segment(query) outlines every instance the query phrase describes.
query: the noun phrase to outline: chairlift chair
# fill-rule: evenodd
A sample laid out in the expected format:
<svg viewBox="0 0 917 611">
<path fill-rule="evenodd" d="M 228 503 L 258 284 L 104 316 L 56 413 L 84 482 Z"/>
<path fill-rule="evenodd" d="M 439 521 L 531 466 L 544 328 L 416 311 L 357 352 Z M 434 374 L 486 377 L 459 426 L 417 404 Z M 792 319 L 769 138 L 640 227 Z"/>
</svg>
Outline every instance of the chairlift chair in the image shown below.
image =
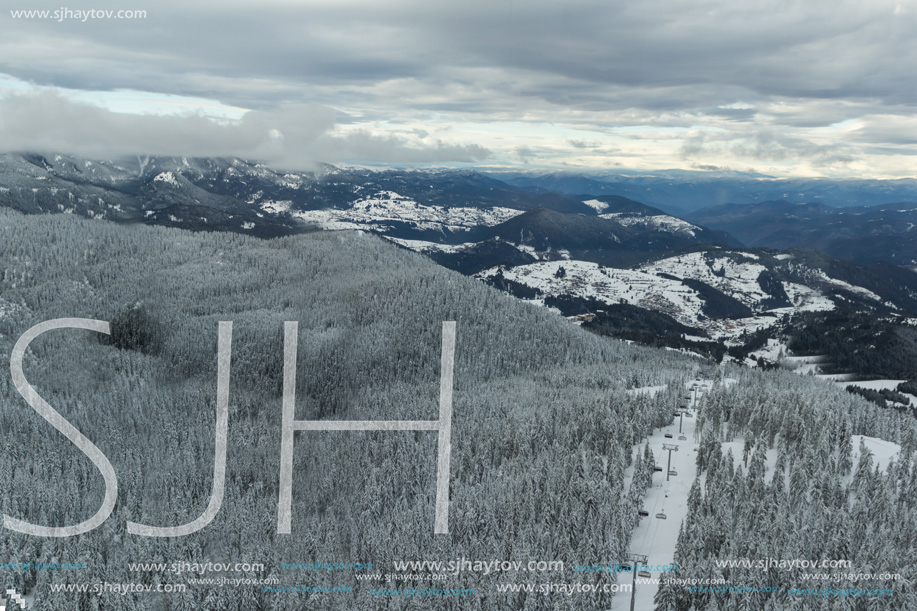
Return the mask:
<svg viewBox="0 0 917 611">
<path fill-rule="evenodd" d="M 670 438 L 669 439 L 673 438 L 673 434 L 669 433 L 667 433 L 663 436 L 666 438 Z"/>
<path fill-rule="evenodd" d="M 681 441 L 686 441 L 687 439 L 688 438 L 684 435 L 681 435 L 677 438 Z"/>
<path fill-rule="evenodd" d="M 667 517 L 665 513 L 660 512 L 655 515 L 655 517 L 658 519 L 666 519 L 666 517 Z"/>
<path fill-rule="evenodd" d="M 669 470 L 668 473 L 669 476 L 677 476 L 677 471 L 673 470 Z"/>
<path fill-rule="evenodd" d="M 639 577 L 644 578 L 651 578 L 652 576 L 650 572 L 646 571 L 640 571 L 637 573 Z"/>
<path fill-rule="evenodd" d="M 649 514 L 648 511 L 644 510 L 639 510 L 638 514 L 639 514 L 640 517 L 648 517 Z"/>
<path fill-rule="evenodd" d="M 663 470 L 661 466 L 654 466 L 654 472 L 662 472 Z"/>
</svg>

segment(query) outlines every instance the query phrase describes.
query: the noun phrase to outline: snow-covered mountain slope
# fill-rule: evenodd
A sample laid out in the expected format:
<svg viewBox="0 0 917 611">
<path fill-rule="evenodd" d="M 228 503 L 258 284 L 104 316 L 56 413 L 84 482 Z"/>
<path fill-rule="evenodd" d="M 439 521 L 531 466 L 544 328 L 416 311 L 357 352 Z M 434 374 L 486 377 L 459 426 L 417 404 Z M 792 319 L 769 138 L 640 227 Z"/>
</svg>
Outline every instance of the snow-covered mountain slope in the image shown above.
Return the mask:
<svg viewBox="0 0 917 611">
<path fill-rule="evenodd" d="M 679 219 L 662 214 L 643 215 L 640 211 L 617 212 L 600 215 L 594 214 L 564 213 L 544 207 L 516 214 L 497 224 L 487 225 L 501 210 L 495 210 L 482 222 L 464 232 L 420 235 L 407 235 L 403 230 L 398 234 L 388 233 L 394 237 L 444 243 L 476 243 L 439 260 L 443 265 L 470 274 L 501 264 L 518 264 L 519 253 L 536 260 L 578 259 L 618 267 L 626 267 L 663 252 L 715 244 L 727 246 L 735 242 L 731 237 L 687 224 Z M 494 241 L 505 245 L 503 250 L 512 260 L 493 260 Z M 421 250 L 430 250 L 422 245 Z"/>
<path fill-rule="evenodd" d="M 609 304 L 621 302 L 629 303 L 668 314 L 686 324 L 695 325 L 701 316 L 703 301 L 698 293 L 677 280 L 662 278 L 644 271 L 611 268 L 590 262 L 570 260 L 566 261 L 544 261 L 507 269 L 491 268 L 476 275 L 483 279 L 492 279 L 499 274 L 505 278 L 532 288 L 544 296 L 564 295 L 597 300 Z"/>
<path fill-rule="evenodd" d="M 607 213 L 598 215 L 604 218 L 615 220 L 625 226 L 632 227 L 638 227 L 680 235 L 695 237 L 701 228 L 698 226 L 678 218 L 669 215 L 647 216 L 637 215 L 625 213 Z"/>
<path fill-rule="evenodd" d="M 494 267 L 476 274 L 479 278 L 494 283 L 505 280 L 533 289 L 540 304 L 545 298 L 563 296 L 608 305 L 624 303 L 666 314 L 683 325 L 704 330 L 714 339 L 735 340 L 756 330 L 774 325 L 785 316 L 800 312 L 832 310 L 837 302 L 855 300 L 873 307 L 897 310 L 898 306 L 871 290 L 831 276 L 823 269 L 812 265 L 803 257 L 770 253 L 721 250 L 710 250 L 667 257 L 629 269 L 616 269 L 585 261 L 541 261 L 513 267 Z M 729 315 L 729 311 L 742 312 L 741 316 Z"/>
<path fill-rule="evenodd" d="M 577 196 L 529 190 L 469 170 L 388 170 L 319 166 L 308 172 L 286 172 L 243 160 L 148 157 L 114 160 L 89 160 L 59 155 L 6 155 L 0 155 L 0 205 L 29 213 L 66 213 L 118 222 L 154 224 L 197 230 L 234 232 L 268 238 L 317 229 L 328 230 L 363 230 L 376 233 L 403 247 L 426 254 L 439 263 L 530 299 L 554 297 L 583 302 L 577 313 L 611 304 L 643 308 L 637 312 L 619 307 L 613 316 L 637 322 L 645 336 L 665 325 L 673 335 L 693 336 L 692 330 L 733 341 L 758 328 L 771 326 L 786 314 L 829 310 L 842 303 L 906 315 L 917 315 L 917 273 L 885 264 L 857 265 L 806 251 L 745 250 L 728 234 L 694 224 L 637 201 L 615 195 Z M 653 324 L 639 319 L 646 310 L 658 313 Z"/>
<path fill-rule="evenodd" d="M 431 206 L 419 203 L 413 199 L 391 191 L 381 191 L 354 201 L 349 209 L 333 209 L 311 210 L 292 212 L 293 216 L 327 230 L 344 229 L 368 229 L 385 232 L 392 228 L 392 223 L 409 224 L 420 230 L 451 231 L 466 231 L 476 227 L 496 225 L 522 213 L 521 210 L 502 207 L 483 208 Z M 262 204 L 263 209 L 273 209 L 274 204 Z"/>
<path fill-rule="evenodd" d="M 721 242 L 731 245 L 737 245 L 737 243 L 730 243 L 730 239 L 723 233 L 717 234 L 704 227 L 673 216 L 661 210 L 627 198 L 618 196 L 599 196 L 582 201 L 593 209 L 603 218 L 612 219 L 625 226 L 636 227 L 693 238 L 700 236 L 704 240 L 712 243 Z"/>
<path fill-rule="evenodd" d="M 193 229 L 240 231 L 264 237 L 300 232 L 316 227 L 324 229 L 363 229 L 383 233 L 394 233 L 401 239 L 426 239 L 442 243 L 471 241 L 449 237 L 452 232 L 495 226 L 525 211 L 542 207 L 564 212 L 595 213 L 575 197 L 549 193 L 533 193 L 468 170 L 376 170 L 320 165 L 311 171 L 295 172 L 279 171 L 262 164 L 231 158 L 194 158 L 142 157 L 112 160 L 87 160 L 62 155 L 0 154 L 0 205 L 29 213 L 72 213 L 80 216 L 126 222 L 170 225 Z"/>
</svg>

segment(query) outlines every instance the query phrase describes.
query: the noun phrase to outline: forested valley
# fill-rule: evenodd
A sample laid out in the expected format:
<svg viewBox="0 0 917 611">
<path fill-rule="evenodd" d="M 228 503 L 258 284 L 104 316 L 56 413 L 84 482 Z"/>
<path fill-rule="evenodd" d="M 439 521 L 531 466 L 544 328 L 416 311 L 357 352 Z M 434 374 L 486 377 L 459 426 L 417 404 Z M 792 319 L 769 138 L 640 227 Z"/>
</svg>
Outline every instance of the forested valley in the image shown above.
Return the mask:
<svg viewBox="0 0 917 611">
<path fill-rule="evenodd" d="M 49 331 L 31 343 L 24 372 L 39 394 L 103 451 L 119 476 L 118 505 L 101 528 L 73 538 L 42 538 L 0 529 L 0 558 L 85 563 L 84 581 L 168 581 L 170 575 L 128 572 L 128 562 L 258 562 L 287 585 L 306 578 L 281 569 L 282 563 L 316 560 L 366 562 L 384 568 L 401 559 L 534 559 L 586 564 L 618 562 L 626 552 L 647 480 L 638 476 L 625 487 L 624 470 L 633 463 L 632 448 L 667 422 L 701 365 L 740 384 L 717 384 L 700 412 L 704 447 L 693 508 L 678 543 L 682 575 L 710 574 L 715 558 L 808 554 L 854 559 L 858 569 L 890 570 L 913 579 L 917 464 L 910 458 L 917 445 L 913 418 L 811 379 L 784 372 L 754 371 L 600 337 L 551 314 L 363 233 L 319 233 L 264 240 L 233 234 L 194 233 L 161 227 L 121 226 L 63 215 L 30 216 L 0 209 L 0 353 L 7 355 L 22 332 L 48 319 L 76 317 L 112 321 L 112 336 L 74 330 Z M 102 478 L 90 461 L 25 403 L 7 374 L 0 376 L 0 507 L 5 515 L 52 527 L 80 522 L 97 512 L 104 493 Z M 276 534 L 280 456 L 284 321 L 299 321 L 297 419 L 434 420 L 438 413 L 441 322 L 457 321 L 449 535 L 433 535 L 437 436 L 425 431 L 296 433 L 292 534 Z M 64 572 L 2 572 L 10 587 L 37 594 L 35 610 L 423 609 L 432 603 L 421 598 L 375 597 L 349 574 L 309 573 L 309 585 L 353 585 L 348 595 L 273 594 L 259 589 L 190 587 L 181 595 L 50 593 L 53 580 L 74 579 Z M 226 489 L 222 509 L 209 526 L 187 537 L 151 538 L 126 533 L 126 522 L 165 526 L 190 523 L 206 508 L 212 486 L 218 321 L 234 321 Z M 443 609 L 606 609 L 607 598 L 498 593 L 494 583 L 532 580 L 521 572 L 495 576 L 465 571 L 447 586 L 476 589 L 476 597 L 435 600 Z M 812 609 L 813 601 L 751 595 L 701 596 L 663 587 L 659 609 Z M 902 444 L 902 460 L 880 473 L 865 459 L 851 465 L 846 451 L 860 434 Z M 748 469 L 734 468 L 719 445 L 739 435 L 755 441 Z M 886 609 L 917 609 L 917 597 L 908 583 L 895 584 L 896 596 L 881 601 Z M 767 446 L 779 449 L 778 477 L 765 476 L 761 454 Z M 569 573 L 556 580 L 613 581 L 614 573 Z M 731 573 L 730 580 L 748 583 L 773 576 Z M 663 385 L 656 395 L 626 391 Z M 848 599 L 852 609 L 865 608 L 865 601 Z"/>
</svg>

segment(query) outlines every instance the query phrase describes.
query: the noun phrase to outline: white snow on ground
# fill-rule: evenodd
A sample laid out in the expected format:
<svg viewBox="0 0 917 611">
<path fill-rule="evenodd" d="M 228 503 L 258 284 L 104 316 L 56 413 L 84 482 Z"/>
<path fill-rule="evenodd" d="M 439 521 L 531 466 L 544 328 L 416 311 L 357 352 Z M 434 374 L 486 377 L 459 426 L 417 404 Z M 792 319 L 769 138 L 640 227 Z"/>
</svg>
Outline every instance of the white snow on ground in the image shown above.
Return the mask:
<svg viewBox="0 0 917 611">
<path fill-rule="evenodd" d="M 265 211 L 274 214 L 278 214 L 288 212 L 292 204 L 292 200 L 286 200 L 274 201 L 271 200 L 260 203 L 260 207 Z"/>
<path fill-rule="evenodd" d="M 534 247 L 528 245 L 520 244 L 513 244 L 518 250 L 529 255 L 538 259 L 543 258 L 539 254 Z"/>
<path fill-rule="evenodd" d="M 834 302 L 820 293 L 804 285 L 784 281 L 783 285 L 789 299 L 794 305 L 794 310 L 799 311 L 822 311 L 833 310 L 835 306 Z M 790 311 L 790 308 L 772 310 L 776 312 Z"/>
<path fill-rule="evenodd" d="M 175 176 L 171 171 L 167 171 L 156 175 L 153 179 L 154 182 L 164 182 L 173 186 L 178 186 L 179 184 Z"/>
<path fill-rule="evenodd" d="M 820 365 L 827 362 L 827 357 L 824 355 L 813 355 L 811 356 L 785 356 L 781 363 L 782 366 L 800 375 L 813 375 L 818 374 Z"/>
<path fill-rule="evenodd" d="M 768 338 L 766 346 L 748 354 L 754 360 L 760 357 L 771 363 L 776 363 L 789 352 L 786 344 L 775 338 Z"/>
<path fill-rule="evenodd" d="M 743 436 L 738 436 L 732 441 L 721 443 L 721 449 L 724 456 L 731 450 L 733 456 L 734 468 L 742 464 L 743 470 L 747 476 L 748 467 L 743 458 L 745 440 Z M 765 477 L 765 481 L 769 483 L 772 479 L 778 455 L 778 451 L 776 447 L 769 447 L 765 454 L 765 462 L 766 468 Z M 753 454 L 750 453 L 748 459 L 749 463 Z"/>
<path fill-rule="evenodd" d="M 897 459 L 901 449 L 898 444 L 873 437 L 854 435 L 851 440 L 852 444 L 851 457 L 854 471 L 859 459 L 859 445 L 861 438 L 873 457 L 873 465 L 878 465 L 881 471 L 885 471 L 892 459 Z M 741 465 L 747 475 L 747 466 L 743 458 L 745 440 L 742 436 L 738 436 L 732 441 L 722 443 L 722 450 L 724 457 L 730 449 L 733 455 L 734 467 Z M 777 447 L 771 447 L 766 450 L 765 459 L 766 470 L 765 475 L 765 482 L 771 482 L 774 475 L 774 469 L 778 455 Z M 852 481 L 853 472 L 845 477 L 845 483 Z M 751 461 L 751 453 L 748 460 Z"/>
<path fill-rule="evenodd" d="M 603 267 L 595 263 L 571 260 L 539 262 L 503 270 L 504 277 L 537 289 L 546 295 L 564 294 L 580 297 L 593 298 L 610 303 L 624 302 L 669 314 L 685 324 L 694 324 L 701 310 L 702 303 L 699 294 L 678 281 L 663 278 L 637 270 L 626 270 Z M 481 278 L 489 278 L 497 273 L 498 268 L 492 268 L 475 275 Z M 561 266 L 564 270 L 562 277 L 558 277 Z"/>
<path fill-rule="evenodd" d="M 630 389 L 624 391 L 628 394 L 632 395 L 636 395 L 645 394 L 650 396 L 654 396 L 660 391 L 666 388 L 665 384 L 660 386 L 653 386 Z"/>
<path fill-rule="evenodd" d="M 678 276 L 665 262 L 676 261 L 676 256 L 635 270 L 604 267 L 594 263 L 582 261 L 544 261 L 502 270 L 504 277 L 536 289 L 547 296 L 564 295 L 596 299 L 608 303 L 627 303 L 669 315 L 685 325 L 702 328 L 713 338 L 740 343 L 739 338 L 744 333 L 752 333 L 759 329 L 772 326 L 784 315 L 799 310 L 834 308 L 831 301 L 804 287 L 791 292 L 797 297 L 798 308 L 784 308 L 737 320 L 710 320 L 702 315 L 703 299 L 697 292 L 679 281 L 661 277 L 656 273 L 667 273 Z M 736 281 L 746 285 L 746 292 L 758 291 L 760 299 L 766 297 L 758 286 L 756 273 L 754 278 Z M 489 278 L 497 273 L 498 268 L 492 268 L 476 274 L 480 278 Z M 563 278 L 557 275 L 560 267 L 565 268 Z M 686 273 L 679 277 L 693 277 Z M 533 257 L 539 255 L 532 250 Z M 752 276 L 753 270 L 746 274 Z"/>
<path fill-rule="evenodd" d="M 390 241 L 417 252 L 426 253 L 436 252 L 451 253 L 456 253 L 477 245 L 475 242 L 467 242 L 459 244 L 442 244 L 435 242 L 399 238 L 383 235 L 382 237 Z M 498 240 L 509 245 L 521 252 L 540 260 L 559 256 L 566 260 L 570 258 L 570 251 L 563 250 L 553 251 L 549 249 L 545 251 L 537 251 L 534 247 Z M 367 227 L 363 225 L 351 224 L 354 228 L 358 226 Z"/>
<path fill-rule="evenodd" d="M 652 484 L 644 498 L 643 508 L 650 515 L 642 518 L 632 533 L 628 552 L 646 555 L 649 568 L 655 568 L 660 565 L 671 565 L 674 561 L 674 553 L 680 526 L 687 515 L 687 501 L 691 487 L 696 477 L 696 456 L 698 445 L 694 438 L 696 410 L 690 408 L 691 417 L 674 418 L 672 424 L 657 430 L 647 439 L 631 448 L 633 453 L 642 452 L 644 445 L 648 441 L 657 465 L 662 467 L 664 471 L 654 473 Z M 659 587 L 654 584 L 637 584 L 634 594 L 636 610 L 650 610 L 654 608 L 653 598 Z M 630 610 L 631 592 L 621 592 L 612 598 L 611 611 L 626 611 Z M 663 444 L 676 444 L 680 449 L 671 453 L 671 469 L 677 473 L 666 481 L 669 452 L 662 449 Z M 632 584 L 632 575 L 618 574 L 618 584 Z M 633 466 L 625 472 L 625 491 L 633 474 Z M 661 571 L 651 571 L 651 579 L 660 579 Z M 709 388 L 710 381 L 701 381 L 705 388 Z M 665 519 L 656 518 L 657 513 L 664 513 Z M 679 423 L 680 419 L 683 433 L 679 434 Z M 671 434 L 672 438 L 665 438 L 666 433 Z M 679 440 L 681 434 L 686 440 Z"/>
<path fill-rule="evenodd" d="M 604 210 L 608 208 L 609 204 L 600 201 L 595 199 L 591 199 L 583 202 L 585 205 L 589 206 L 595 210 L 600 213 L 604 211 Z"/>
<path fill-rule="evenodd" d="M 429 229 L 440 230 L 445 227 L 452 230 L 465 229 L 482 225 L 487 226 L 496 225 L 522 213 L 522 211 L 503 207 L 482 208 L 460 207 L 427 206 L 391 191 L 379 191 L 373 196 L 355 201 L 351 208 L 343 210 L 329 209 L 293 212 L 296 217 L 330 230 L 349 229 L 360 227 L 385 227 L 387 222 L 409 222 L 421 229 Z"/>
<path fill-rule="evenodd" d="M 723 256 L 718 256 L 712 251 L 687 254 L 671 257 L 642 265 L 639 269 L 648 273 L 666 273 L 677 277 L 699 280 L 735 298 L 749 307 L 754 307 L 760 302 L 770 297 L 759 285 L 757 279 L 766 268 L 753 260 L 739 261 Z"/>
<path fill-rule="evenodd" d="M 702 354 L 683 348 L 677 348 L 668 346 L 664 346 L 663 349 L 667 351 L 676 352 L 697 358 L 706 360 L 710 356 Z"/>
<path fill-rule="evenodd" d="M 860 441 L 862 440 L 866 448 L 872 453 L 874 466 L 878 465 L 880 470 L 884 472 L 887 468 L 892 459 L 897 460 L 900 454 L 901 448 L 898 444 L 873 437 L 858 435 L 854 435 L 851 440 L 853 448 L 852 453 L 852 465 L 851 474 L 846 477 L 846 483 L 852 481 L 860 455 L 859 451 L 860 445 Z"/>
<path fill-rule="evenodd" d="M 624 226 L 637 226 L 655 229 L 664 232 L 676 234 L 680 235 L 695 236 L 698 227 L 688 222 L 678 218 L 666 215 L 645 216 L 638 213 L 607 213 L 599 215 L 603 218 L 610 219 L 615 221 Z"/>
<path fill-rule="evenodd" d="M 707 251 L 676 256 L 645 264 L 638 269 L 652 273 L 665 273 L 681 278 L 688 278 L 702 281 L 735 298 L 752 309 L 761 310 L 761 302 L 771 297 L 758 284 L 758 277 L 765 267 L 754 262 L 758 257 L 750 253 L 734 253 L 730 255 L 720 255 L 715 251 Z M 795 307 L 771 310 L 775 315 L 793 311 L 817 311 L 834 309 L 834 303 L 820 292 L 799 284 L 784 281 L 783 285 L 788 297 Z M 881 298 L 870 291 L 827 276 L 821 269 L 808 270 L 813 280 L 830 289 L 843 289 L 881 303 Z M 743 260 L 737 260 L 736 255 L 741 256 Z"/>
<path fill-rule="evenodd" d="M 386 239 L 411 250 L 418 252 L 439 252 L 454 253 L 475 245 L 475 243 L 465 243 L 456 245 L 442 244 L 427 241 L 419 240 L 401 239 L 388 236 L 382 236 Z"/>
<path fill-rule="evenodd" d="M 865 297 L 882 303 L 882 299 L 876 294 L 864 288 L 852 285 L 848 283 L 837 279 L 831 278 L 825 274 L 823 270 L 818 269 L 814 269 L 809 272 L 818 279 L 822 281 L 826 284 L 834 288 L 843 289 L 863 297 Z"/>
</svg>

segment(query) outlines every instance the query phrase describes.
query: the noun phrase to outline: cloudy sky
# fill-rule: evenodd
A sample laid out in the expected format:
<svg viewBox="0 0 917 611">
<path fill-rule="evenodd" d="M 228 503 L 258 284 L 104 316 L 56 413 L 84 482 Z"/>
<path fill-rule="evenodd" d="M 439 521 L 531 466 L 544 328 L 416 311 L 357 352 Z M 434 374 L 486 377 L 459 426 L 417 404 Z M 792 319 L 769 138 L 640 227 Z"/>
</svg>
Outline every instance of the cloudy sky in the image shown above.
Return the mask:
<svg viewBox="0 0 917 611">
<path fill-rule="evenodd" d="M 41 150 L 104 157 L 141 153 L 188 155 L 237 155 L 292 168 L 307 167 L 311 162 L 456 165 L 581 170 L 726 169 L 784 176 L 917 177 L 917 0 L 825 0 L 737 2 L 733 0 L 466 1 L 462 3 L 406 0 L 268 0 L 264 1 L 82 0 L 7 0 L 0 16 L 0 151 Z M 145 11 L 145 18 L 85 18 L 76 10 Z M 16 12 L 49 9 L 49 18 L 26 17 Z"/>
</svg>

